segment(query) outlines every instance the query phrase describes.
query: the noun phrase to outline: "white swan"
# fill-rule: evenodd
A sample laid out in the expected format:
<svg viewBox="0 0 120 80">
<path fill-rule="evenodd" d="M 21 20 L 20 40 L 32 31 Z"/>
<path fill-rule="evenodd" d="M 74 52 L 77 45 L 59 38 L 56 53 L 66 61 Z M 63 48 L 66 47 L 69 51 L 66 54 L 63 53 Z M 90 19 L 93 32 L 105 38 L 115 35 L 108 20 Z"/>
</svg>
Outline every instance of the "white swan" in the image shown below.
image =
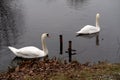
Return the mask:
<svg viewBox="0 0 120 80">
<path fill-rule="evenodd" d="M 81 31 L 79 31 L 75 33 L 82 34 L 89 34 L 96 33 L 100 31 L 99 20 L 100 14 L 98 12 L 96 15 L 96 26 L 88 25 L 87 25 L 80 30 Z"/>
<path fill-rule="evenodd" d="M 44 50 L 41 50 L 33 46 L 24 47 L 19 49 L 13 48 L 15 47 L 9 47 L 11 46 L 8 47 L 16 56 L 24 58 L 34 58 L 43 57 L 47 55 L 48 54 L 48 50 L 46 46 L 45 39 L 45 38 L 49 36 L 49 34 L 47 33 L 43 33 L 41 37 L 42 45 L 42 49 Z"/>
</svg>

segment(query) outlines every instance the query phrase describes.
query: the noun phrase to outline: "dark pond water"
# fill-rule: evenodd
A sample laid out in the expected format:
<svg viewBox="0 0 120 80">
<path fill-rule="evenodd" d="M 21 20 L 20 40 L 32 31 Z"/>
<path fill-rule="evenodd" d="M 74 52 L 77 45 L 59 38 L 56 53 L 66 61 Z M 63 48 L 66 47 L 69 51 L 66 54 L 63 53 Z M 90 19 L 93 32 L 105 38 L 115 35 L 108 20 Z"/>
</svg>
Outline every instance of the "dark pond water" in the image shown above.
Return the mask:
<svg viewBox="0 0 120 80">
<path fill-rule="evenodd" d="M 102 61 L 106 60 L 113 63 L 118 62 L 119 64 L 120 60 L 120 9 L 119 11 L 120 5 L 120 0 L 0 0 L 0 71 L 2 71 L 6 70 L 11 63 L 15 56 L 7 47 L 8 46 L 13 46 L 17 48 L 20 48 L 26 46 L 35 46 L 39 48 L 41 48 L 41 41 L 40 37 L 42 33 L 46 32 L 50 34 L 50 38 L 47 39 L 47 46 L 49 50 L 49 57 L 57 57 L 63 60 L 68 60 L 68 54 L 64 52 L 67 50 L 68 46 L 68 41 L 71 40 L 72 42 L 72 48 L 76 50 L 76 54 L 72 56 L 72 60 L 76 60 L 82 63 L 86 62 L 87 61 L 93 62 Z M 99 12 L 100 14 L 100 24 L 101 30 L 99 34 L 90 36 L 82 36 L 76 37 L 76 32 L 82 28 L 84 26 L 88 24 L 90 25 L 94 25 L 95 23 L 95 14 Z M 59 42 L 59 35 L 62 34 L 63 36 L 64 41 L 63 50 L 63 55 L 60 55 Z"/>
</svg>

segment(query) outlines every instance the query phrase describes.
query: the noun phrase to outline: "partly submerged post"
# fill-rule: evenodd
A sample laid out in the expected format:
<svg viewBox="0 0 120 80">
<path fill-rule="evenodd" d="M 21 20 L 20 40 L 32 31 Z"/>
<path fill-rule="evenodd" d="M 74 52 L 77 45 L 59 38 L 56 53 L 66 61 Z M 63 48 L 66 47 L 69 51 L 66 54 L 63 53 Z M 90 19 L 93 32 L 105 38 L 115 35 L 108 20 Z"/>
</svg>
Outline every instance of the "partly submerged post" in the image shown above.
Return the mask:
<svg viewBox="0 0 120 80">
<path fill-rule="evenodd" d="M 69 41 L 69 46 L 68 50 L 69 58 L 69 62 L 73 61 L 72 60 L 72 41 Z"/>
<path fill-rule="evenodd" d="M 60 54 L 63 54 L 63 36 L 61 35 L 59 35 L 60 43 Z"/>
</svg>

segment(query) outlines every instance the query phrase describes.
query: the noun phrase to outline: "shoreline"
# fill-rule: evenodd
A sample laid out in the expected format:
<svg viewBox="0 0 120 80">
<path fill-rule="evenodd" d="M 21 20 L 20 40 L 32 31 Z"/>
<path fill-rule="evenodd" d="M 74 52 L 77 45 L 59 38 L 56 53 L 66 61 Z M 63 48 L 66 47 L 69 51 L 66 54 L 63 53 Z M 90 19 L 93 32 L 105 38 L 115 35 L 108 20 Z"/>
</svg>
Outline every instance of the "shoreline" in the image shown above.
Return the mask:
<svg viewBox="0 0 120 80">
<path fill-rule="evenodd" d="M 18 66 L 11 68 L 6 72 L 0 73 L 0 80 L 9 80 L 7 79 L 14 80 L 97 80 L 107 80 L 105 79 L 119 80 L 120 78 L 120 63 L 114 63 L 103 62 L 99 62 L 94 64 L 90 64 L 89 62 L 82 64 L 76 61 L 73 61 L 69 63 L 65 61 L 62 62 L 62 61 L 55 59 L 57 58 L 49 59 L 47 58 L 42 60 L 36 59 L 28 60 L 24 60 L 21 62 L 20 62 Z"/>
</svg>

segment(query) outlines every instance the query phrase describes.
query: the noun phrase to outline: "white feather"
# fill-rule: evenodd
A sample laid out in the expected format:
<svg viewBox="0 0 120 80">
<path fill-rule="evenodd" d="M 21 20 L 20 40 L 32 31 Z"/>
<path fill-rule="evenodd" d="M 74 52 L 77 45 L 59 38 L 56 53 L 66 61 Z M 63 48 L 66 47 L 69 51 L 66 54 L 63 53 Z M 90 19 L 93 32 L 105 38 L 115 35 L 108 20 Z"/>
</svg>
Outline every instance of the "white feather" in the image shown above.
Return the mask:
<svg viewBox="0 0 120 80">
<path fill-rule="evenodd" d="M 97 13 L 96 16 L 96 26 L 88 25 L 85 26 L 79 31 L 75 33 L 79 34 L 91 34 L 96 33 L 100 31 L 99 20 L 98 22 L 99 17 L 99 13 Z"/>
<path fill-rule="evenodd" d="M 24 47 L 19 49 L 13 48 L 15 47 L 9 47 L 11 46 L 8 47 L 16 56 L 26 58 L 34 58 L 46 56 L 48 53 L 48 51 L 45 44 L 44 39 L 45 38 L 47 37 L 47 33 L 43 33 L 45 34 L 42 34 L 41 39 L 42 37 L 42 44 L 43 50 L 40 50 L 39 48 L 32 46 Z M 43 48 L 43 46 L 44 46 L 44 47 Z"/>
</svg>

